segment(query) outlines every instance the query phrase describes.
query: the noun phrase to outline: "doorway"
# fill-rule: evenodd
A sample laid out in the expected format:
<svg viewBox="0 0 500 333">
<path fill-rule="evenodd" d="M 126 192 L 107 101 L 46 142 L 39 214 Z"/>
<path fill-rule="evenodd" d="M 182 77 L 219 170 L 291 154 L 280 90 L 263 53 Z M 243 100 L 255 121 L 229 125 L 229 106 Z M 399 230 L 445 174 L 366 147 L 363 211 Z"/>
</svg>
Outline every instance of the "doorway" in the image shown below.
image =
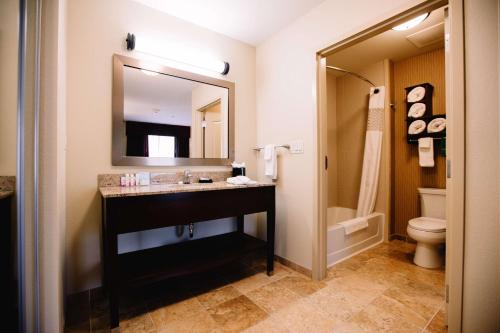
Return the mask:
<svg viewBox="0 0 500 333">
<path fill-rule="evenodd" d="M 411 195 L 416 199 L 408 203 L 413 210 L 418 209 L 418 197 L 415 186 L 433 186 L 434 181 L 437 187 L 446 185 L 446 219 L 454 222 L 446 227 L 446 271 L 454 274 L 446 274 L 446 292 L 447 314 L 450 331 L 459 331 L 461 320 L 462 288 L 464 173 L 464 106 L 463 95 L 464 87 L 462 9 L 461 3 L 442 1 L 431 1 L 412 8 L 318 52 L 317 57 L 318 69 L 318 185 L 318 220 L 313 248 L 313 276 L 318 279 L 325 277 L 328 261 L 328 209 L 333 200 L 343 200 L 340 196 L 346 197 L 344 205 L 349 205 L 349 199 L 356 198 L 360 193 L 348 195 L 347 191 L 340 194 L 331 195 L 332 182 L 338 190 L 338 179 L 344 181 L 353 180 L 349 189 L 359 188 L 360 175 L 338 175 L 339 170 L 358 171 L 362 170 L 362 166 L 357 164 L 350 168 L 339 164 L 341 145 L 333 149 L 328 143 L 332 122 L 328 120 L 329 96 L 328 81 L 332 82 L 332 76 L 343 77 L 346 73 L 329 74 L 328 67 L 342 65 L 354 75 L 349 75 L 358 84 L 363 84 L 355 74 L 364 78 L 361 57 L 348 56 L 349 49 L 355 49 L 358 45 L 365 44 L 402 23 L 427 13 L 431 13 L 441 8 L 443 17 L 441 38 L 442 43 L 440 48 L 424 50 L 415 57 L 434 52 L 432 56 L 439 57 L 444 62 L 443 75 L 447 85 L 441 87 L 443 108 L 446 112 L 446 139 L 438 144 L 434 143 L 433 148 L 441 151 L 436 160 L 439 165 L 435 170 L 436 176 L 425 170 L 424 177 L 428 176 L 427 183 L 411 186 Z M 406 161 L 400 158 L 396 161 L 395 156 L 401 157 L 401 149 L 411 150 L 418 155 L 418 150 L 408 142 L 396 144 L 395 140 L 396 120 L 393 109 L 401 106 L 394 102 L 394 86 L 398 85 L 398 94 L 405 84 L 402 73 L 396 83 L 394 76 L 394 63 L 381 58 L 381 82 L 386 87 L 387 97 L 384 111 L 385 139 L 381 145 L 380 174 L 377 201 L 378 208 L 386 217 L 384 223 L 384 240 L 388 241 L 391 236 L 407 237 L 403 223 L 396 224 L 396 220 L 405 221 L 407 209 L 396 210 L 395 193 L 401 192 L 401 185 L 408 176 L 402 176 L 400 183 L 395 180 L 395 169 Z M 373 57 L 380 50 L 375 49 L 371 52 L 362 53 L 365 58 Z M 337 182 L 331 179 L 332 169 L 337 169 Z M 358 141 L 363 141 L 365 136 L 360 136 Z M 367 97 L 369 84 L 364 92 Z M 404 64 L 399 63 L 401 73 Z M 449 172 L 453 164 L 453 175 Z M 429 25 L 429 31 L 436 24 Z M 395 147 L 399 147 L 399 151 L 395 152 Z M 332 154 L 336 149 L 338 154 Z M 396 60 L 402 61 L 405 57 Z"/>
<path fill-rule="evenodd" d="M 220 158 L 222 152 L 221 149 L 221 127 L 222 123 L 221 118 L 221 103 L 219 99 L 218 101 L 214 102 L 203 108 L 203 124 L 202 128 L 203 148 L 203 158 Z"/>
</svg>

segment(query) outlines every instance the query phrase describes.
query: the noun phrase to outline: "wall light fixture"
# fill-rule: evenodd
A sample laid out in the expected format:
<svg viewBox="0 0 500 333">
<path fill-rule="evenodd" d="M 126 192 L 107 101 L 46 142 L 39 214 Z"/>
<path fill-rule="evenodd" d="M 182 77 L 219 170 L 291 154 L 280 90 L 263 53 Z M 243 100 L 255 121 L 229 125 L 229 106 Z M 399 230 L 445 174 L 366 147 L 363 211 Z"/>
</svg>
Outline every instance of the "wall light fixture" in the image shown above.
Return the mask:
<svg viewBox="0 0 500 333">
<path fill-rule="evenodd" d="M 222 61 L 200 53 L 192 51 L 182 50 L 178 47 L 171 47 L 163 45 L 160 43 L 149 43 L 144 39 L 137 39 L 135 35 L 131 33 L 127 34 L 126 42 L 127 50 L 132 51 L 132 50 L 149 55 L 166 59 L 212 71 L 217 72 L 223 75 L 227 75 L 230 68 L 229 62 Z"/>
</svg>

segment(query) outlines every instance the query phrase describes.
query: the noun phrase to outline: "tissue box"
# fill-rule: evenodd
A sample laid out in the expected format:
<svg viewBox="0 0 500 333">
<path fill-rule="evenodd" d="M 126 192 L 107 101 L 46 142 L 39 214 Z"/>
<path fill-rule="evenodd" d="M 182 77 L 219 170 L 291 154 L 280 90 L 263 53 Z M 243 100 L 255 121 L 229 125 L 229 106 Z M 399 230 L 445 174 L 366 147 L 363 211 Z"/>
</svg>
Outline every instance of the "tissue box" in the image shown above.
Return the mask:
<svg viewBox="0 0 500 333">
<path fill-rule="evenodd" d="M 240 176 L 245 176 L 246 174 L 246 168 L 244 167 L 233 167 L 232 170 L 232 175 L 233 177 Z"/>
</svg>

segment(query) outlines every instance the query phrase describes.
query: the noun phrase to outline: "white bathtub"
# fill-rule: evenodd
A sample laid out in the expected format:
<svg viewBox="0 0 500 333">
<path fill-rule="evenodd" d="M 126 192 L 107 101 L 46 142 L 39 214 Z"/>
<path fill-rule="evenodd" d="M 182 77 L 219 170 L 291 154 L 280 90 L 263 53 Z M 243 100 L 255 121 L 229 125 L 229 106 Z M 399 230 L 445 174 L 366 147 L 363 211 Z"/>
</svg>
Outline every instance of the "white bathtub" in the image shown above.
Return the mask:
<svg viewBox="0 0 500 333">
<path fill-rule="evenodd" d="M 329 207 L 327 213 L 328 232 L 327 233 L 327 265 L 329 267 L 354 255 L 378 244 L 383 242 L 383 232 L 385 216 L 383 213 L 373 213 L 368 216 L 368 228 L 355 232 L 349 235 L 345 235 L 343 226 L 337 223 L 355 218 L 356 210 L 342 207 Z"/>
</svg>

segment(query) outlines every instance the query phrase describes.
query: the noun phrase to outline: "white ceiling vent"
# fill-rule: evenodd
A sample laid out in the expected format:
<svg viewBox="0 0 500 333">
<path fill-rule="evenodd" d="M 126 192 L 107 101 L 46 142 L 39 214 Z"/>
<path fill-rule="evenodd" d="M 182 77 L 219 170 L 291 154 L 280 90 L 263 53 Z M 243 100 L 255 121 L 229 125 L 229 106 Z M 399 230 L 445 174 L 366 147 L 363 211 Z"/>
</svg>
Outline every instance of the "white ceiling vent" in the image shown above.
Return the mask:
<svg viewBox="0 0 500 333">
<path fill-rule="evenodd" d="M 406 37 L 408 41 L 415 45 L 416 47 L 421 48 L 440 42 L 444 42 L 444 23 L 440 23 L 435 25 L 434 25 L 414 33 Z"/>
</svg>

